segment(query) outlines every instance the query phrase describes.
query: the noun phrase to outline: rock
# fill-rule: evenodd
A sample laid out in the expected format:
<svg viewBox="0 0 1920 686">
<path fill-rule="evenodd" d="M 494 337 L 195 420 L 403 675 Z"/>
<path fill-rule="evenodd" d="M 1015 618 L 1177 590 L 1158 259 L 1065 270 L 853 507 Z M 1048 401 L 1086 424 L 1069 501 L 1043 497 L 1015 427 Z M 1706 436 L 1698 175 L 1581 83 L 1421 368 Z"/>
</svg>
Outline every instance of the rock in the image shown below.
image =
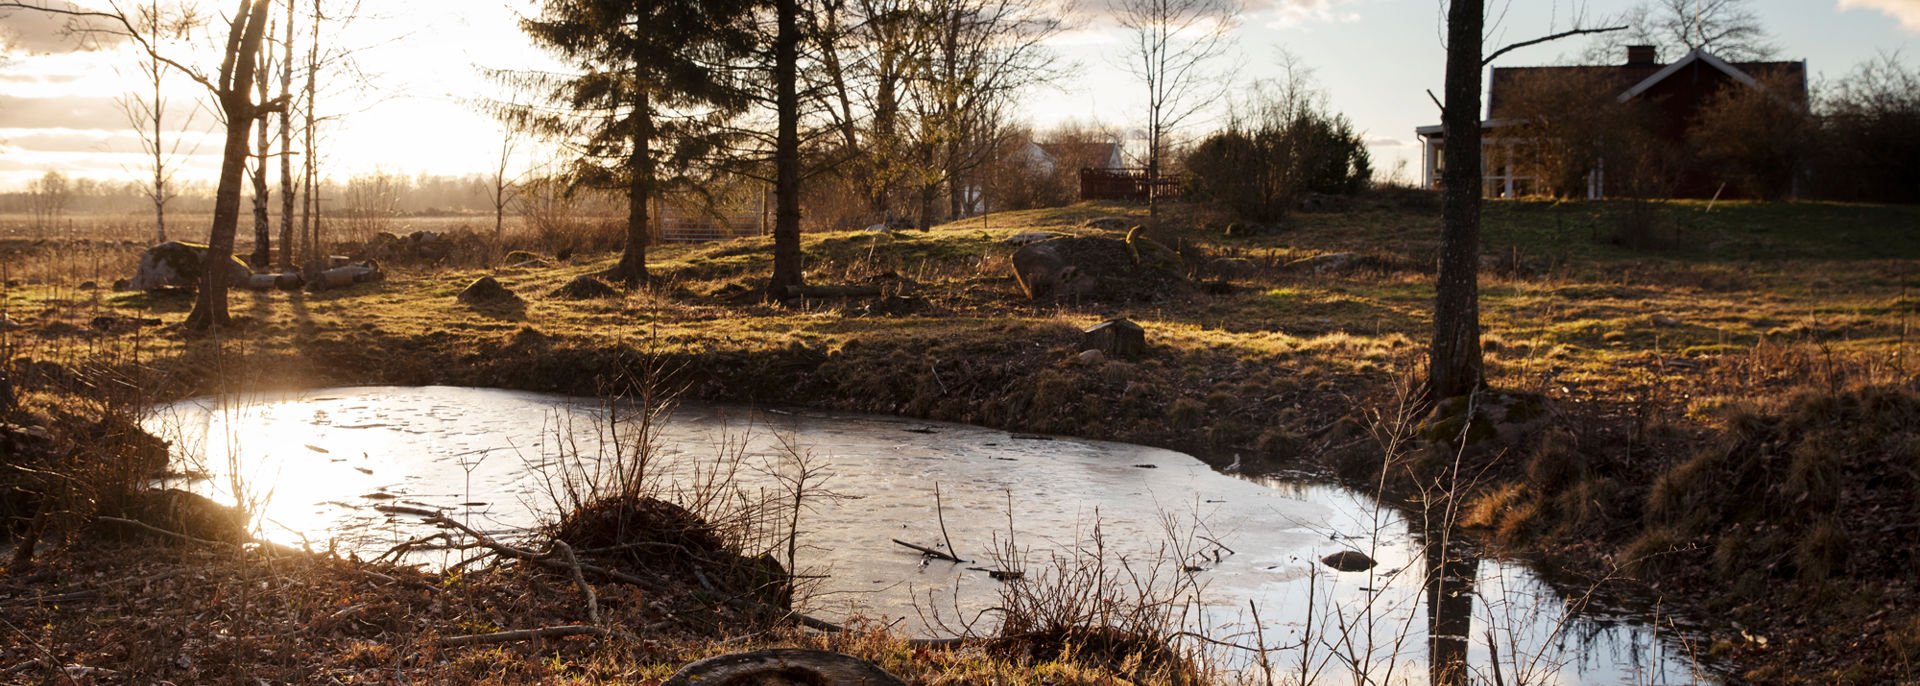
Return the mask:
<svg viewBox="0 0 1920 686">
<path fill-rule="evenodd" d="M 1107 321 L 1088 329 L 1084 333 L 1082 349 L 1091 352 L 1099 352 L 1108 357 L 1125 360 L 1135 359 L 1145 354 L 1147 350 L 1144 328 L 1128 319 L 1121 318 Z"/>
<path fill-rule="evenodd" d="M 78 289 L 84 291 L 91 291 L 98 290 L 99 287 L 97 283 L 93 281 L 87 281 L 82 283 L 78 287 Z"/>
<path fill-rule="evenodd" d="M 1290 270 L 1304 270 L 1322 273 L 1343 271 L 1353 267 L 1358 259 L 1358 254 L 1348 252 L 1317 255 L 1288 262 L 1286 268 Z"/>
<path fill-rule="evenodd" d="M 1321 560 L 1323 564 L 1337 571 L 1344 572 L 1360 572 L 1367 571 L 1377 566 L 1377 562 L 1368 556 L 1357 551 L 1342 551 L 1326 556 Z"/>
<path fill-rule="evenodd" d="M 480 305 L 523 304 L 522 299 L 491 276 L 478 278 L 457 296 L 458 301 L 470 305 Z"/>
<path fill-rule="evenodd" d="M 1017 234 L 1003 240 L 1003 244 L 1017 247 L 1057 238 L 1067 237 L 1068 234 L 1050 231 L 1030 231 Z"/>
<path fill-rule="evenodd" d="M 903 219 L 891 219 L 886 221 L 874 224 L 865 228 L 864 231 L 870 233 L 882 233 L 900 231 L 907 231 L 915 228 L 914 222 Z"/>
<path fill-rule="evenodd" d="M 552 293 L 552 298 L 567 300 L 587 300 L 619 297 L 622 292 L 599 278 L 588 275 L 582 275 L 576 277 Z"/>
<path fill-rule="evenodd" d="M 834 652 L 814 650 L 779 648 L 712 657 L 688 664 L 665 681 L 661 686 L 776 686 L 784 684 L 807 684 L 823 686 L 907 686 L 905 682 L 869 662 Z"/>
<path fill-rule="evenodd" d="M 335 266 L 319 272 L 307 281 L 309 287 L 315 291 L 320 291 L 350 287 L 357 284 L 384 281 L 385 275 L 378 262 L 370 259 L 365 262 Z M 276 285 L 280 282 L 276 276 Z"/>
<path fill-rule="evenodd" d="M 1096 365 L 1105 361 L 1107 356 L 1100 350 L 1096 349 L 1083 350 L 1076 358 L 1079 363 L 1087 365 Z"/>
<path fill-rule="evenodd" d="M 198 287 L 203 274 L 208 250 L 206 245 L 181 242 L 165 243 L 152 247 L 143 255 L 136 274 L 129 285 L 133 290 L 152 291 L 175 288 L 193 289 Z M 230 283 L 238 284 L 252 275 L 251 269 L 237 257 L 230 257 Z"/>
<path fill-rule="evenodd" d="M 1205 269 L 1206 273 L 1218 279 L 1227 280 L 1236 280 L 1250 277 L 1259 272 L 1258 266 L 1251 260 L 1244 258 L 1217 258 L 1207 262 Z"/>
<path fill-rule="evenodd" d="M 1083 224 L 1084 227 L 1097 230 L 1118 233 L 1127 231 L 1135 225 L 1133 221 L 1124 217 L 1109 216 L 1090 219 Z"/>
<path fill-rule="evenodd" d="M 1105 237 L 1068 237 L 1033 243 L 1017 249 L 1011 259 L 1014 274 L 1024 293 L 1030 300 L 1145 300 L 1160 297 L 1185 283 L 1180 270 L 1168 268 L 1164 256 L 1153 247 Z M 1136 259 L 1136 247 L 1142 259 Z"/>
<path fill-rule="evenodd" d="M 1650 321 L 1654 326 L 1664 328 L 1675 328 L 1680 327 L 1684 324 L 1681 320 L 1664 314 L 1658 314 L 1651 317 Z"/>
<path fill-rule="evenodd" d="M 122 278 L 123 279 L 116 279 L 111 286 L 114 291 L 121 292 L 132 290 L 131 287 L 131 280 Z"/>
</svg>

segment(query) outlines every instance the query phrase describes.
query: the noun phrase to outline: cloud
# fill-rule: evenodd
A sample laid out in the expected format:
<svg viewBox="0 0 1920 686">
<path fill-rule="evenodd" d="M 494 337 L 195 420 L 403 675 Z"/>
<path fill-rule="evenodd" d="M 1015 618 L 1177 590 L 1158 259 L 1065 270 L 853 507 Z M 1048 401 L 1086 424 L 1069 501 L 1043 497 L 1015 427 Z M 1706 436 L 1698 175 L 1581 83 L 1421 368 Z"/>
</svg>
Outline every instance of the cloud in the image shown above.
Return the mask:
<svg viewBox="0 0 1920 686">
<path fill-rule="evenodd" d="M 1358 14 L 1348 11 L 1341 11 L 1341 6 L 1352 4 L 1355 0 L 1253 0 L 1248 3 L 1248 10 L 1271 17 L 1267 25 L 1277 28 L 1287 28 L 1314 23 L 1344 23 L 1358 20 Z"/>
<path fill-rule="evenodd" d="M 1877 10 L 1898 20 L 1904 29 L 1911 32 L 1920 33 L 1920 0 L 1838 0 L 1838 8 L 1842 10 L 1862 9 Z"/>
<path fill-rule="evenodd" d="M 97 50 L 121 42 L 124 38 L 103 33 L 110 25 L 102 20 L 79 18 L 39 11 L 23 10 L 2 10 L 0 14 L 0 53 L 54 54 Z M 45 3 L 49 7 L 68 9 L 86 9 L 69 2 L 54 1 Z"/>
<path fill-rule="evenodd" d="M 128 124 L 123 111 L 117 101 L 110 97 L 80 97 L 40 98 L 0 95 L 0 128 L 23 129 L 61 129 L 80 130 L 89 129 L 112 130 L 127 128 Z"/>
</svg>

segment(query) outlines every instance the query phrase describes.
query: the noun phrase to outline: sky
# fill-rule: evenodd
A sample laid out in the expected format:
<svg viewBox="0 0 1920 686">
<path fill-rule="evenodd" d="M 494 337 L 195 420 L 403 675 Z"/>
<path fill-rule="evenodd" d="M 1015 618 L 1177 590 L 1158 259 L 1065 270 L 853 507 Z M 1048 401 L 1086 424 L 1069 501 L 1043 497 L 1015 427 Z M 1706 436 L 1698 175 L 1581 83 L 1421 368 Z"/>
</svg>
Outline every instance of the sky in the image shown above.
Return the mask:
<svg viewBox="0 0 1920 686">
<path fill-rule="evenodd" d="M 466 174 L 484 171 L 499 156 L 499 126 L 473 104 L 500 93 L 484 70 L 550 67 L 552 62 L 519 33 L 515 18 L 533 9 L 527 0 L 364 0 L 365 16 L 326 42 L 356 52 L 360 78 L 323 96 L 321 115 L 332 117 L 323 140 L 323 167 L 335 178 L 378 170 L 398 174 Z M 1408 176 L 1418 177 L 1414 127 L 1437 123 L 1439 111 L 1426 95 L 1443 86 L 1442 7 L 1440 0 L 1249 0 L 1229 50 L 1215 63 L 1230 85 L 1190 127 L 1195 134 L 1222 123 L 1228 104 L 1262 80 L 1280 76 L 1285 54 L 1307 69 L 1333 109 L 1347 115 L 1366 138 L 1380 174 L 1391 174 L 1404 159 Z M 7 48 L 0 66 L 0 190 L 18 189 L 50 169 L 101 180 L 128 181 L 151 175 L 117 99 L 140 86 L 134 53 L 125 45 L 79 50 L 58 22 L 17 14 L 0 19 L 0 40 Z M 1750 0 L 1783 59 L 1806 60 L 1815 79 L 1842 77 L 1860 63 L 1883 53 L 1899 53 L 1910 65 L 1920 62 L 1920 0 Z M 1057 84 L 1023 95 L 1019 113 L 1038 129 L 1071 119 L 1137 130 L 1145 97 L 1123 65 L 1126 35 L 1102 9 L 1112 0 L 1081 0 L 1073 27 L 1049 44 L 1074 69 Z M 1572 0 L 1510 0 L 1488 44 L 1506 44 L 1565 29 L 1573 24 Z M 187 136 L 181 180 L 209 181 L 218 165 L 219 141 L 209 133 L 217 119 L 203 111 L 191 121 L 198 134 Z M 1562 63 L 1578 57 L 1589 44 L 1573 40 L 1510 52 L 1496 67 Z M 168 83 L 175 114 L 208 102 L 205 90 L 176 75 Z M 1634 0 L 1585 0 L 1588 25 L 1634 6 Z M 181 43 L 174 50 L 213 70 L 216 58 Z"/>
</svg>

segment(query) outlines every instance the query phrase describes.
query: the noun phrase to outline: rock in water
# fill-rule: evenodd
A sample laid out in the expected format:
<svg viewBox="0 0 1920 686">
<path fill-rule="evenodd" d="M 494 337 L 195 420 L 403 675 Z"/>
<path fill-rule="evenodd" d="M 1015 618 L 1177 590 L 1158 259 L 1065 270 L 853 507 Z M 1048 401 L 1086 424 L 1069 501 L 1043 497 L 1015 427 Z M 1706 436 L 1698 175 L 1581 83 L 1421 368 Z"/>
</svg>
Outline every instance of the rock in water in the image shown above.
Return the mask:
<svg viewBox="0 0 1920 686">
<path fill-rule="evenodd" d="M 1329 567 L 1341 572 L 1362 572 L 1372 569 L 1377 565 L 1376 561 L 1364 554 L 1356 551 L 1342 551 L 1323 557 L 1322 562 Z"/>
<path fill-rule="evenodd" d="M 519 304 L 523 302 L 519 296 L 508 289 L 491 276 L 478 278 L 457 296 L 459 302 L 471 305 L 488 305 Z"/>
<path fill-rule="evenodd" d="M 906 686 L 906 682 L 863 660 L 834 652 L 798 649 L 770 649 L 714 657 L 688 664 L 664 682 L 662 686 L 691 686 L 702 684 L 717 686 L 766 686 L 798 684 L 821 686 Z"/>
<path fill-rule="evenodd" d="M 587 300 L 619 297 L 620 291 L 604 281 L 589 275 L 582 275 L 575 278 L 568 283 L 552 293 L 553 298 L 568 300 Z"/>
<path fill-rule="evenodd" d="M 129 285 L 133 290 L 152 291 L 173 288 L 193 289 L 199 285 L 205 265 L 208 249 L 206 245 L 174 241 L 154 246 L 143 255 L 137 273 Z M 251 269 L 237 257 L 229 257 L 230 284 L 243 284 L 252 274 Z"/>
</svg>

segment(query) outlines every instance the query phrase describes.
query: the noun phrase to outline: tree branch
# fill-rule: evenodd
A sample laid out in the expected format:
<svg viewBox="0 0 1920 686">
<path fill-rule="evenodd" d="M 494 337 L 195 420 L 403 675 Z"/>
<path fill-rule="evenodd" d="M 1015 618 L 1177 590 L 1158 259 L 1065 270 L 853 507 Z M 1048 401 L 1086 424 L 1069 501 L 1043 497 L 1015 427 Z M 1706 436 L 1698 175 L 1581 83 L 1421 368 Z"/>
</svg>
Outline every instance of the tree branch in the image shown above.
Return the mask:
<svg viewBox="0 0 1920 686">
<path fill-rule="evenodd" d="M 1500 57 L 1515 50 L 1575 36 L 1599 34 L 1628 30 L 1628 26 L 1613 27 L 1592 29 L 1575 29 L 1534 39 L 1511 44 L 1494 51 L 1483 59 L 1481 63 L 1483 67 L 1490 64 Z"/>
</svg>

